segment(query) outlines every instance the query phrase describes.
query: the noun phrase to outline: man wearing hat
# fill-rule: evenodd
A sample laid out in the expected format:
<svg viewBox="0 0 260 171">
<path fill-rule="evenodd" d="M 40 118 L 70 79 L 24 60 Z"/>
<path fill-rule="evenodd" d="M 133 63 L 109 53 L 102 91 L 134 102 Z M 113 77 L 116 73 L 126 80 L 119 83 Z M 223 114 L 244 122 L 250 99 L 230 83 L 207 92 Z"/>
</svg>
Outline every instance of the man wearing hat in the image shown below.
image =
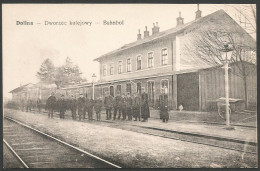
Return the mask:
<svg viewBox="0 0 260 171">
<path fill-rule="evenodd" d="M 113 97 L 112 96 L 107 93 L 109 92 L 106 92 L 106 96 L 104 100 L 104 104 L 106 111 L 106 120 L 110 120 L 111 118 L 111 110 L 113 106 Z"/>
<path fill-rule="evenodd" d="M 134 93 L 133 104 L 133 117 L 136 119 L 133 121 L 137 121 L 137 117 L 138 118 L 140 122 L 140 114 L 141 102 L 140 95 L 136 93 Z"/>
<path fill-rule="evenodd" d="M 64 95 L 62 94 L 60 99 L 58 100 L 58 104 L 60 115 L 60 119 L 64 119 L 65 117 L 65 113 L 67 105 L 65 99 L 64 100 Z"/>
<path fill-rule="evenodd" d="M 85 105 L 85 97 L 84 99 L 83 94 L 80 94 L 80 98 L 79 96 L 77 103 L 78 110 L 79 120 L 81 120 L 81 116 L 82 117 Z"/>
<path fill-rule="evenodd" d="M 73 121 L 74 120 L 76 120 L 76 115 L 77 105 L 77 101 L 76 96 L 71 95 L 70 103 L 70 107 Z"/>
<path fill-rule="evenodd" d="M 54 96 L 54 92 L 52 92 L 50 97 L 47 99 L 46 103 L 46 107 L 48 110 L 49 111 L 48 115 L 49 119 L 50 117 L 53 118 L 53 112 L 55 108 L 56 102 L 56 97 Z"/>
<path fill-rule="evenodd" d="M 169 118 L 168 107 L 168 98 L 167 91 L 167 87 L 163 88 L 162 89 L 162 93 L 159 97 L 160 107 L 160 119 L 164 120 L 163 121 L 163 122 L 167 122 Z"/>
<path fill-rule="evenodd" d="M 132 120 L 132 99 L 129 92 L 127 93 L 126 102 L 126 111 L 128 118 L 128 120 Z"/>
<path fill-rule="evenodd" d="M 144 122 L 148 121 L 148 119 L 150 116 L 150 112 L 148 102 L 148 95 L 145 91 L 145 89 L 146 88 L 142 87 L 142 93 L 143 91 L 141 98 L 142 105 L 141 108 L 141 118 L 143 118 L 142 122 Z"/>
<path fill-rule="evenodd" d="M 119 91 L 117 91 L 117 95 L 114 99 L 113 103 L 114 109 L 114 115 L 113 120 L 117 119 L 116 118 L 117 112 L 118 110 L 118 118 L 119 120 L 121 116 L 120 101 L 122 101 L 122 98 Z"/>
</svg>

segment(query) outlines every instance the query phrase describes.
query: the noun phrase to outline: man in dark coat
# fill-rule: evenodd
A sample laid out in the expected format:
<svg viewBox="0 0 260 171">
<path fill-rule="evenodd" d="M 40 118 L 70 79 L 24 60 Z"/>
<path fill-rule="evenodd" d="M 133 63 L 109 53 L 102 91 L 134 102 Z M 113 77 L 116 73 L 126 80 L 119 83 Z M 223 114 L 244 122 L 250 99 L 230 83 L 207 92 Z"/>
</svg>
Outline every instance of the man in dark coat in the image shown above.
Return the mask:
<svg viewBox="0 0 260 171">
<path fill-rule="evenodd" d="M 85 99 L 84 98 L 85 102 L 83 113 L 83 119 L 86 119 L 87 108 L 86 104 L 86 100 L 88 97 L 87 93 L 86 92 Z"/>
<path fill-rule="evenodd" d="M 85 102 L 86 106 L 86 109 L 88 113 L 88 120 L 93 120 L 93 112 L 94 102 L 92 98 L 90 99 L 86 98 L 86 104 Z"/>
<path fill-rule="evenodd" d="M 148 94 L 146 93 L 144 88 L 142 88 L 143 94 L 142 92 L 141 100 L 142 104 L 141 109 L 141 118 L 143 118 L 142 122 L 148 121 L 148 119 L 150 116 L 150 112 L 148 102 Z"/>
<path fill-rule="evenodd" d="M 72 94 L 70 101 L 69 99 L 70 103 L 70 105 L 69 103 L 70 107 L 73 121 L 74 120 L 76 120 L 76 117 L 77 103 L 76 95 L 75 98 Z"/>
<path fill-rule="evenodd" d="M 122 114 L 122 118 L 123 116 L 122 120 L 125 120 L 126 118 L 126 113 L 127 115 L 126 110 L 126 96 L 124 95 L 122 95 L 122 99 L 120 103 L 120 107 Z"/>
<path fill-rule="evenodd" d="M 54 92 L 52 92 L 50 97 L 47 99 L 46 103 L 46 107 L 48 110 L 49 111 L 48 115 L 49 119 L 50 117 L 53 118 L 53 112 L 55 108 L 56 104 L 56 97 L 54 96 Z"/>
<path fill-rule="evenodd" d="M 113 98 L 110 94 L 109 96 L 107 92 L 106 95 L 106 96 L 104 100 L 104 104 L 106 111 L 106 120 L 110 120 L 111 118 L 111 110 L 113 106 Z"/>
<path fill-rule="evenodd" d="M 160 119 L 164 120 L 163 121 L 163 122 L 167 122 L 169 118 L 168 107 L 168 96 L 165 91 L 165 89 L 164 89 L 162 94 L 159 96 L 160 112 Z"/>
<path fill-rule="evenodd" d="M 31 112 L 32 105 L 32 101 L 29 97 L 26 104 L 26 112 L 30 111 Z"/>
<path fill-rule="evenodd" d="M 114 115 L 113 120 L 117 119 L 116 118 L 117 112 L 118 110 L 118 119 L 120 119 L 121 115 L 120 102 L 122 99 L 121 94 L 120 96 L 120 92 L 117 92 L 117 95 L 114 99 L 113 103 L 114 111 Z"/>
<path fill-rule="evenodd" d="M 135 93 L 134 95 L 133 102 L 133 117 L 136 119 L 133 121 L 137 121 L 137 117 L 138 118 L 140 122 L 140 115 L 141 103 L 141 99 L 139 95 L 140 94 Z"/>
<path fill-rule="evenodd" d="M 24 111 L 25 105 L 25 99 L 23 98 L 21 98 L 21 110 Z"/>
<path fill-rule="evenodd" d="M 97 121 L 100 121 L 101 120 L 101 116 L 102 104 L 102 99 L 100 98 L 99 97 L 96 101 L 95 99 L 94 106 L 96 113 Z"/>
<path fill-rule="evenodd" d="M 129 92 L 127 93 L 126 102 L 126 111 L 128 118 L 128 120 L 132 120 L 132 99 Z"/>
<path fill-rule="evenodd" d="M 85 105 L 85 97 L 84 99 L 83 94 L 80 94 L 80 97 L 78 98 L 77 105 L 78 110 L 79 120 L 81 120 L 81 116 L 82 117 Z"/>
<path fill-rule="evenodd" d="M 58 103 L 57 101 L 59 109 L 60 115 L 60 119 L 64 119 L 65 117 L 65 113 L 67 106 L 66 102 L 64 98 L 64 95 L 61 95 L 61 97 L 58 101 Z"/>
<path fill-rule="evenodd" d="M 41 111 L 42 103 L 40 98 L 38 98 L 36 102 L 36 105 L 38 109 L 38 112 L 41 113 Z"/>
</svg>

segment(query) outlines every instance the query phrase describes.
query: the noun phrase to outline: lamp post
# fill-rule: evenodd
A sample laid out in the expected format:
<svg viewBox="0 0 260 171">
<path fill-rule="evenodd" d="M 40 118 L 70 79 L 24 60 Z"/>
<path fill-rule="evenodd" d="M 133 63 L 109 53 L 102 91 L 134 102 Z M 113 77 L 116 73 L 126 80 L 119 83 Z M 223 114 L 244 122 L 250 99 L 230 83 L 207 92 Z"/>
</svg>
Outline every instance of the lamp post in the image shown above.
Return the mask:
<svg viewBox="0 0 260 171">
<path fill-rule="evenodd" d="M 230 107 L 229 100 L 229 77 L 228 73 L 229 65 L 228 65 L 231 59 L 232 55 L 232 53 L 233 49 L 229 47 L 229 45 L 228 44 L 224 44 L 224 49 L 221 50 L 222 54 L 221 52 L 222 59 L 224 63 L 225 77 L 225 95 L 226 117 L 226 128 L 229 129 L 233 129 L 233 127 L 230 127 L 230 120 L 229 105 Z"/>
<path fill-rule="evenodd" d="M 92 95 L 93 101 L 94 99 L 94 94 L 95 96 L 94 91 L 94 82 L 95 84 L 96 77 L 95 73 L 93 73 L 92 78 L 93 90 Z"/>
</svg>

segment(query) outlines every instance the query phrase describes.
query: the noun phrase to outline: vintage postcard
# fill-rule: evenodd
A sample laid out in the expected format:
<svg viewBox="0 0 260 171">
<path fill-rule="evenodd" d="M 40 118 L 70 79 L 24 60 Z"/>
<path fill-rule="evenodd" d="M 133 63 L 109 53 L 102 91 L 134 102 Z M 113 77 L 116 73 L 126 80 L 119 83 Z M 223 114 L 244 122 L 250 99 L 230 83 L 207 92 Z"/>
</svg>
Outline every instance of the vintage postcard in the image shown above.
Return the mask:
<svg viewBox="0 0 260 171">
<path fill-rule="evenodd" d="M 258 168 L 257 137 L 257 93 L 256 4 L 2 4 L 3 67 L 3 168 L 254 168 Z"/>
</svg>

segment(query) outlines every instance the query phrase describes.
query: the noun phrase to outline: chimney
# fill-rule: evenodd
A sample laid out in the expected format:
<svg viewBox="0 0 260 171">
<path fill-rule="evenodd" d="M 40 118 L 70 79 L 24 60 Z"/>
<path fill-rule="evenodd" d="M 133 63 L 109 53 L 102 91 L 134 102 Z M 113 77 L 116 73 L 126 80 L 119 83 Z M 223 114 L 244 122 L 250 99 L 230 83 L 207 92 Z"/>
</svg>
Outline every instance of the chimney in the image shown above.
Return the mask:
<svg viewBox="0 0 260 171">
<path fill-rule="evenodd" d="M 184 18 L 181 17 L 181 12 L 179 12 L 179 16 L 180 17 L 176 18 L 177 22 L 177 26 L 183 25 L 184 23 Z"/>
<path fill-rule="evenodd" d="M 147 25 L 145 28 L 146 30 L 144 32 L 144 38 L 150 37 L 149 36 L 149 31 L 147 31 Z"/>
<path fill-rule="evenodd" d="M 201 18 L 201 14 L 202 12 L 203 11 L 199 10 L 199 4 L 197 4 L 197 11 L 195 12 L 196 14 L 196 18 L 194 19 L 198 20 L 197 19 Z"/>
<path fill-rule="evenodd" d="M 137 40 L 140 40 L 141 38 L 140 30 L 139 28 L 137 36 Z"/>
<path fill-rule="evenodd" d="M 156 22 L 156 26 L 153 22 L 152 35 L 153 35 L 157 33 L 159 33 L 160 26 L 159 28 L 158 23 L 159 22 Z"/>
</svg>

